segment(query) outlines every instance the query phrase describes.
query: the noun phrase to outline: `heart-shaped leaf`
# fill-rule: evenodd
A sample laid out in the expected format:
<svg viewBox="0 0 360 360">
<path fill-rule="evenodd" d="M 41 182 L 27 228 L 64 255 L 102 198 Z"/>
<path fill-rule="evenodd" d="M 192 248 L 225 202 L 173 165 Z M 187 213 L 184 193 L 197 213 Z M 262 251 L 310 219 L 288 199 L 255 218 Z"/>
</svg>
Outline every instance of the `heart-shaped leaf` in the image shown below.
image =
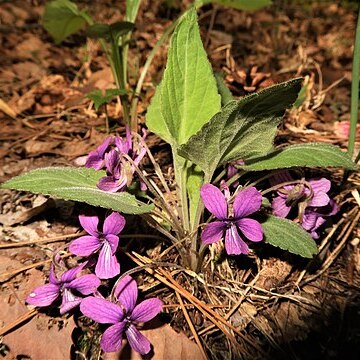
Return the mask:
<svg viewBox="0 0 360 360">
<path fill-rule="evenodd" d="M 54 39 L 57 44 L 63 41 L 64 39 L 80 30 L 90 23 L 91 19 L 87 13 L 79 10 L 76 4 L 68 0 L 56 0 L 48 2 L 45 6 L 42 22 L 44 27 Z"/>
</svg>

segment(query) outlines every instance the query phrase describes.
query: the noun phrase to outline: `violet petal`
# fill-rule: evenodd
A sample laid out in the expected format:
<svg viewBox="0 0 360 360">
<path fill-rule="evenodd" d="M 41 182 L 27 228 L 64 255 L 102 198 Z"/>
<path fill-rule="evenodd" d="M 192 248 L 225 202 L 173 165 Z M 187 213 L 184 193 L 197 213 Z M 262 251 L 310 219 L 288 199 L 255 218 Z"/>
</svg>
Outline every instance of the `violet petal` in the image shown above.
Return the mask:
<svg viewBox="0 0 360 360">
<path fill-rule="evenodd" d="M 108 217 L 107 216 L 104 222 L 103 231 L 104 235 L 112 234 L 115 235 L 119 234 L 123 229 L 125 225 L 125 218 L 120 214 L 116 212 L 112 212 Z"/>
<path fill-rule="evenodd" d="M 50 268 L 49 279 L 50 283 L 55 285 L 59 285 L 60 283 L 56 276 L 55 271 L 54 265 L 52 264 Z"/>
<path fill-rule="evenodd" d="M 218 188 L 211 184 L 206 184 L 201 187 L 200 194 L 203 202 L 206 208 L 216 217 L 221 220 L 226 219 L 227 215 L 227 203 L 224 195 Z"/>
<path fill-rule="evenodd" d="M 92 168 L 96 170 L 99 170 L 103 168 L 104 164 L 104 160 L 99 154 L 96 150 L 94 150 L 89 153 L 86 160 L 85 165 L 86 168 Z"/>
<path fill-rule="evenodd" d="M 131 319 L 132 321 L 141 322 L 146 322 L 151 320 L 152 319 L 161 312 L 163 306 L 163 302 L 159 299 L 155 298 L 151 298 L 143 301 L 135 307 L 131 315 Z"/>
<path fill-rule="evenodd" d="M 107 137 L 100 146 L 97 147 L 96 150 L 91 151 L 88 156 L 85 166 L 88 168 L 95 168 L 93 169 L 100 170 L 104 165 L 104 155 L 106 151 L 110 145 L 112 141 L 112 137 Z"/>
<path fill-rule="evenodd" d="M 87 216 L 85 215 L 80 215 L 79 217 L 79 221 L 84 230 L 89 234 L 95 237 L 98 237 L 98 226 L 99 220 L 98 216 L 94 215 Z"/>
<path fill-rule="evenodd" d="M 62 315 L 81 304 L 82 298 L 73 294 L 71 291 L 71 289 L 67 289 L 65 288 L 63 292 L 62 299 L 62 303 L 60 307 L 60 314 Z"/>
<path fill-rule="evenodd" d="M 70 282 L 66 287 L 74 289 L 84 295 L 88 295 L 94 293 L 99 286 L 100 286 L 101 282 L 98 277 L 97 277 L 93 274 L 86 274 Z"/>
<path fill-rule="evenodd" d="M 276 216 L 284 218 L 289 214 L 291 207 L 286 205 L 286 200 L 281 196 L 277 196 L 279 197 L 275 197 L 272 202 L 272 206 L 273 214 Z"/>
<path fill-rule="evenodd" d="M 69 251 L 78 256 L 89 256 L 97 251 L 101 247 L 101 243 L 98 237 L 96 237 L 89 235 L 85 235 L 71 242 L 70 246 L 69 247 Z"/>
<path fill-rule="evenodd" d="M 124 321 L 115 324 L 111 326 L 104 332 L 100 341 L 100 345 L 101 349 L 105 352 L 115 352 L 119 351 L 122 345 L 122 341 L 123 335 L 126 325 L 126 321 Z"/>
<path fill-rule="evenodd" d="M 138 290 L 137 285 L 135 280 L 133 279 L 128 275 L 127 275 L 118 283 L 116 287 L 114 292 L 114 296 L 117 298 L 119 303 L 125 308 L 127 312 L 131 312 L 134 308 L 137 300 L 138 294 Z"/>
<path fill-rule="evenodd" d="M 116 253 L 119 243 L 119 237 L 117 235 L 109 234 L 105 236 L 106 240 L 110 246 L 112 254 L 114 255 Z"/>
<path fill-rule="evenodd" d="M 241 218 L 253 213 L 260 209 L 262 200 L 262 196 L 258 190 L 254 187 L 250 187 L 240 191 L 236 196 L 233 206 L 234 212 L 234 218 Z"/>
<path fill-rule="evenodd" d="M 119 322 L 123 320 L 125 315 L 123 309 L 119 306 L 107 300 L 91 296 L 86 298 L 82 300 L 80 307 L 80 311 L 86 316 L 91 319 L 99 323 L 104 324 L 114 324 Z"/>
<path fill-rule="evenodd" d="M 28 305 L 33 305 L 41 307 L 48 306 L 51 304 L 59 297 L 60 293 L 60 287 L 57 285 L 51 284 L 47 284 L 36 288 L 32 291 L 26 299 L 26 303 L 30 304 Z"/>
<path fill-rule="evenodd" d="M 308 231 L 314 228 L 316 223 L 317 217 L 318 219 L 318 214 L 312 211 L 308 211 L 306 210 L 303 216 L 302 227 L 306 230 Z"/>
<path fill-rule="evenodd" d="M 105 155 L 105 162 L 107 171 L 111 174 L 114 175 L 114 171 L 118 165 L 120 161 L 120 158 L 118 152 L 114 149 L 113 148 L 110 152 Z"/>
<path fill-rule="evenodd" d="M 78 273 L 86 266 L 87 262 L 84 262 L 79 265 L 69 270 L 64 272 L 61 276 L 61 281 L 62 283 L 69 282 L 75 279 Z"/>
<path fill-rule="evenodd" d="M 125 331 L 129 344 L 133 350 L 134 350 L 142 355 L 149 353 L 151 349 L 151 345 L 148 339 L 137 330 L 135 326 L 131 324 Z"/>
<path fill-rule="evenodd" d="M 257 221 L 253 219 L 248 218 L 244 218 L 237 221 L 236 222 L 237 225 L 245 237 L 250 240 L 254 242 L 258 242 L 262 240 L 263 238 L 263 232 L 261 224 Z"/>
<path fill-rule="evenodd" d="M 248 246 L 247 245 L 241 238 L 238 233 L 238 231 L 235 224 L 232 224 L 230 228 L 226 230 L 225 237 L 225 247 L 227 254 L 232 255 L 248 254 L 249 250 Z"/>
<path fill-rule="evenodd" d="M 206 225 L 201 235 L 201 239 L 204 244 L 211 244 L 217 241 L 221 240 L 222 236 L 223 238 L 223 233 L 226 228 L 226 223 L 221 221 L 216 221 Z"/>
<path fill-rule="evenodd" d="M 108 279 L 114 277 L 120 273 L 120 265 L 115 255 L 112 254 L 111 248 L 108 242 L 104 242 L 99 254 L 98 260 L 95 269 L 95 274 L 101 279 Z"/>
<path fill-rule="evenodd" d="M 126 183 L 126 181 L 119 182 L 114 176 L 105 176 L 100 179 L 97 185 L 98 188 L 103 191 L 112 192 L 116 192 L 122 188 L 125 187 Z"/>
</svg>

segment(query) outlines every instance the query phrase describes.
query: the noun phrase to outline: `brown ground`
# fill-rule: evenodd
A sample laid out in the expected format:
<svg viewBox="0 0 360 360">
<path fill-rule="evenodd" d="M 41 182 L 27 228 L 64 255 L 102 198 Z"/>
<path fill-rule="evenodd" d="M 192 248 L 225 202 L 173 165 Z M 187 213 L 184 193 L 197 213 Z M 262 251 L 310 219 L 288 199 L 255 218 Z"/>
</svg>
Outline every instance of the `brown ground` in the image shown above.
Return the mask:
<svg viewBox="0 0 360 360">
<path fill-rule="evenodd" d="M 230 259 L 215 264 L 211 254 L 205 262 L 204 275 L 197 279 L 183 271 L 171 273 L 175 282 L 172 287 L 165 283 L 170 273 L 160 269 L 156 280 L 145 272 L 139 282 L 143 282 L 145 295 L 159 295 L 168 306 L 165 320 L 175 329 L 193 337 L 181 306 L 175 293 L 186 289 L 190 294 L 182 294 L 185 302 L 191 303 L 191 292 L 206 305 L 219 304 L 214 310 L 236 329 L 231 330 L 217 321 L 218 327 L 201 314 L 201 305 L 186 307 L 203 348 L 211 359 L 289 358 L 300 359 L 336 358 L 349 359 L 355 358 L 360 349 L 359 319 L 360 256 L 358 219 L 360 215 L 359 176 L 353 173 L 345 187 L 339 188 L 342 172 L 333 170 L 326 173 L 334 182 L 334 193 L 342 211 L 319 241 L 320 255 L 310 263 L 268 247 L 240 263 Z M 275 1 L 272 7 L 252 14 L 219 7 L 207 6 L 200 11 L 200 24 L 204 42 L 214 69 L 223 72 L 228 85 L 235 96 L 241 96 L 278 82 L 300 76 L 306 77 L 307 89 L 305 100 L 300 108 L 289 113 L 279 133 L 278 143 L 322 141 L 346 147 L 349 114 L 352 50 L 356 20 L 356 2 L 343 2 L 341 6 L 329 1 L 313 2 L 301 6 L 295 1 Z M 106 136 L 106 122 L 104 110 L 97 112 L 85 95 L 95 88 L 106 89 L 113 85 L 108 63 L 95 41 L 87 41 L 83 33 L 74 35 L 57 47 L 38 21 L 43 9 L 43 1 L 22 1 L 2 2 L 0 6 L 0 111 L 0 182 L 34 168 L 52 165 L 76 164 Z M 0 346 L 0 354 L 8 358 L 25 358 L 40 359 L 50 353 L 56 358 L 68 358 L 71 345 L 73 358 L 96 358 L 100 352 L 87 341 L 99 337 L 95 329 L 76 317 L 75 321 L 38 315 L 32 321 L 14 327 L 28 310 L 23 301 L 31 289 L 45 281 L 53 251 L 67 242 L 42 241 L 32 246 L 11 247 L 22 242 L 55 239 L 78 231 L 77 216 L 80 206 L 25 193 L 0 190 L 0 273 L 1 295 L 0 325 L 10 329 Z M 135 74 L 164 30 L 184 7 L 168 7 L 158 1 L 144 0 L 140 11 L 131 49 L 130 73 Z M 167 48 L 162 47 L 148 72 L 138 109 L 142 120 L 165 63 Z M 110 1 L 77 1 L 80 8 L 87 8 L 99 22 L 120 20 L 124 2 Z M 168 148 L 155 137 L 150 135 L 149 143 L 162 167 L 167 169 L 170 162 Z M 115 100 L 108 107 L 110 130 L 122 133 L 120 105 Z M 160 244 L 144 249 L 135 242 L 134 249 L 150 258 L 155 257 L 164 249 Z M 173 352 L 172 346 L 165 346 L 161 358 L 201 358 L 197 352 L 177 357 Z M 189 346 L 185 341 L 174 353 L 178 354 Z M 175 261 L 174 253 L 162 261 Z M 160 335 L 160 346 L 168 335 Z M 147 259 L 136 259 L 139 265 Z"/>
</svg>

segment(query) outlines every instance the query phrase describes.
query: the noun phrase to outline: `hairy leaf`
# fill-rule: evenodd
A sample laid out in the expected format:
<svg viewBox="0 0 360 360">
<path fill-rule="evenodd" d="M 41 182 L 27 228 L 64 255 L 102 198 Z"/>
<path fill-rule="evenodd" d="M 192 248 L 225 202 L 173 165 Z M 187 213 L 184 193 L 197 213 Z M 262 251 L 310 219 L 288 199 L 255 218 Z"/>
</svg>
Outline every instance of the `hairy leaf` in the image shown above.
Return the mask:
<svg viewBox="0 0 360 360">
<path fill-rule="evenodd" d="M 158 86 L 156 93 L 150 106 L 146 118 L 148 128 L 175 147 L 184 143 L 204 125 L 220 108 L 220 101 L 214 76 L 200 37 L 195 8 L 191 8 L 181 19 L 174 32 L 169 50 L 168 59 L 161 86 Z"/>
<path fill-rule="evenodd" d="M 77 5 L 69 0 L 55 0 L 48 2 L 45 6 L 45 10 L 43 16 L 43 25 L 44 27 L 54 39 L 57 44 L 63 41 L 67 37 L 75 33 L 85 27 L 87 23 L 91 22 L 89 15 L 85 12 L 78 9 Z"/>
<path fill-rule="evenodd" d="M 105 171 L 95 171 L 94 169 L 82 168 L 60 167 L 48 167 L 34 170 L 14 178 L 2 184 L 1 188 L 13 189 L 54 196 L 62 199 L 83 202 L 94 206 L 98 206 L 120 212 L 131 214 L 141 214 L 151 211 L 152 207 L 139 201 L 132 195 L 126 192 L 114 193 L 106 192 L 98 189 L 96 185 L 99 179 L 105 175 Z"/>
<path fill-rule="evenodd" d="M 268 216 L 262 224 L 265 237 L 265 242 L 300 256 L 307 258 L 312 258 L 317 252 L 317 245 L 310 235 L 297 224 L 289 220 L 273 216 Z"/>
<path fill-rule="evenodd" d="M 279 124 L 286 109 L 290 107 L 296 99 L 301 86 L 302 79 L 295 79 L 268 88 L 258 93 L 252 94 L 237 101 L 230 102 L 206 124 L 202 128 L 197 134 L 191 137 L 187 143 L 179 148 L 179 154 L 200 166 L 205 173 L 211 175 L 218 166 L 234 160 L 245 159 L 266 154 L 273 149 L 273 141 Z"/>
<path fill-rule="evenodd" d="M 272 152 L 262 157 L 250 159 L 245 161 L 245 165 L 235 165 L 239 168 L 250 171 L 257 171 L 296 167 L 340 167 L 351 170 L 356 170 L 357 167 L 348 154 L 344 152 L 338 147 L 330 144 L 318 143 L 309 143 L 307 144 L 303 144 L 291 145 L 281 149 Z"/>
</svg>

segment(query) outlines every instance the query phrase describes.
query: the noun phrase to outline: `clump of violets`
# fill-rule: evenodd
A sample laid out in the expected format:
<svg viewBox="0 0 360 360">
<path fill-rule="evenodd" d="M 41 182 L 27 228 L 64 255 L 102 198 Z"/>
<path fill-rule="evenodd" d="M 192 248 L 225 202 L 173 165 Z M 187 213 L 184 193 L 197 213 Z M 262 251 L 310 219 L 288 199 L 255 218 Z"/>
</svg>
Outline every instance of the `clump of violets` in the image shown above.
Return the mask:
<svg viewBox="0 0 360 360">
<path fill-rule="evenodd" d="M 87 274 L 77 277 L 80 272 L 85 267 L 86 263 L 82 264 L 64 272 L 61 276 L 59 281 L 55 273 L 54 265 L 51 266 L 49 278 L 49 283 L 36 288 L 30 293 L 26 300 L 27 304 L 42 307 L 46 307 L 52 304 L 61 297 L 62 301 L 60 307 L 60 314 L 63 314 L 78 306 L 83 299 L 80 295 L 89 295 L 94 293 L 102 282 L 93 274 Z"/>
<path fill-rule="evenodd" d="M 142 142 L 135 145 L 132 140 L 130 130 L 128 126 L 126 126 L 126 135 L 125 139 L 117 136 L 106 138 L 102 144 L 95 150 L 89 153 L 85 166 L 91 168 L 98 170 L 105 168 L 106 172 L 106 176 L 102 177 L 97 184 L 98 188 L 104 191 L 113 192 L 123 191 L 128 186 L 132 183 L 135 171 L 135 166 L 138 166 L 140 162 L 146 154 L 146 150 Z M 141 190 L 146 190 L 146 186 L 141 181 L 140 184 Z M 132 159 L 133 163 L 129 162 L 124 155 L 126 155 Z"/>
<path fill-rule="evenodd" d="M 95 274 L 101 279 L 108 279 L 114 277 L 120 273 L 120 265 L 116 257 L 116 253 L 119 243 L 119 238 L 118 234 L 122 231 L 125 225 L 125 218 L 119 213 L 114 212 L 105 218 L 102 230 L 98 231 L 99 217 L 95 215 L 88 216 L 84 215 L 80 215 L 79 218 L 80 223 L 84 230 L 89 234 L 81 237 L 75 240 L 70 244 L 69 249 L 75 255 L 88 257 L 98 254 L 95 269 Z"/>
<path fill-rule="evenodd" d="M 106 352 L 114 352 L 119 351 L 122 346 L 123 335 L 125 335 L 131 348 L 142 355 L 149 353 L 151 349 L 151 345 L 149 341 L 138 329 L 139 324 L 147 322 L 154 318 L 162 309 L 163 304 L 161 300 L 154 298 L 147 299 L 136 305 L 138 294 L 138 290 L 136 282 L 129 276 L 125 276 L 117 285 L 114 292 L 115 302 L 101 298 L 92 296 L 84 299 L 80 306 L 80 310 L 84 315 L 97 322 L 103 324 L 112 324 L 105 331 L 102 336 L 100 343 L 102 350 Z"/>
<path fill-rule="evenodd" d="M 225 238 L 225 251 L 230 255 L 249 254 L 249 246 L 245 243 L 244 238 L 254 242 L 260 242 L 263 238 L 263 231 L 260 223 L 248 216 L 258 211 L 261 207 L 262 197 L 259 191 L 255 187 L 251 187 L 241 190 L 236 196 L 232 204 L 229 203 L 230 195 L 228 188 L 225 186 L 225 195 L 216 187 L 210 184 L 206 184 L 201 187 L 200 195 L 205 206 L 218 220 L 207 224 L 201 235 L 201 239 L 204 244 L 211 244 Z"/>
<path fill-rule="evenodd" d="M 327 178 L 304 180 L 297 181 L 293 179 L 288 171 L 283 171 L 272 178 L 272 184 L 279 184 L 283 183 L 287 184 L 281 187 L 277 191 L 278 196 L 273 199 L 272 204 L 273 214 L 280 217 L 288 217 L 293 208 L 298 208 L 300 222 L 303 228 L 309 232 L 314 239 L 319 238 L 318 230 L 325 222 L 327 217 L 337 214 L 338 208 L 336 204 L 328 195 L 331 187 L 331 182 Z"/>
</svg>

